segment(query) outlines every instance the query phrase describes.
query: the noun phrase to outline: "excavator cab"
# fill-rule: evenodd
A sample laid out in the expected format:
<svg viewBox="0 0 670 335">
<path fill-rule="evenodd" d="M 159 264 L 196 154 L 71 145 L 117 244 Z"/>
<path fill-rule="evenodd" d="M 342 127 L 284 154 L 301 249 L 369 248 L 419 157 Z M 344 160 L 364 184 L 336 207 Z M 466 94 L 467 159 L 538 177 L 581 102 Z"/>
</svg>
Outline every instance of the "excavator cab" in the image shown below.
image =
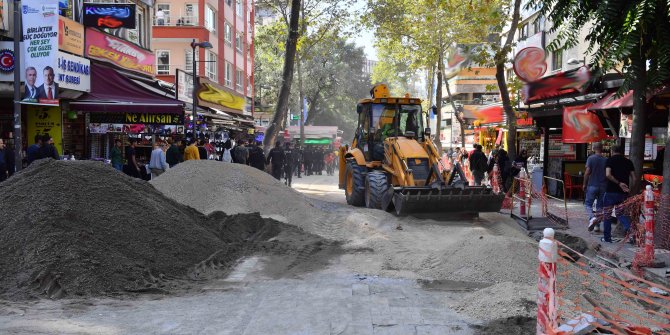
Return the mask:
<svg viewBox="0 0 670 335">
<path fill-rule="evenodd" d="M 494 194 L 491 188 L 481 186 L 449 185 L 446 181 L 450 180 L 450 173 L 441 164 L 440 156 L 429 135 L 429 128 L 423 128 L 424 114 L 421 107 L 421 100 L 406 95 L 400 98 L 390 97 L 386 85 L 380 84 L 372 88 L 370 99 L 363 99 L 357 104 L 358 125 L 351 147 L 341 147 L 340 152 L 339 186 L 344 189 L 347 202 L 352 205 L 394 211 L 398 215 L 420 212 L 479 212 L 500 211 L 505 194 Z"/>
</svg>

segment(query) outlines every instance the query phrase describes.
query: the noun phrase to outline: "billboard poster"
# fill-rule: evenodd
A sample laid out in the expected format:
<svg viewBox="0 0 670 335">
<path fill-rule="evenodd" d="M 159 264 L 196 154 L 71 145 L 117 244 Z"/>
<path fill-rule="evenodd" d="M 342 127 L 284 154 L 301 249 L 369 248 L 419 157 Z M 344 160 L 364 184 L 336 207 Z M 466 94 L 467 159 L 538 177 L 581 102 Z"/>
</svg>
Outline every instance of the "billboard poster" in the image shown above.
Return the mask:
<svg viewBox="0 0 670 335">
<path fill-rule="evenodd" d="M 155 54 L 149 50 L 143 49 L 131 43 L 110 35 L 103 33 L 92 28 L 86 28 L 86 36 L 85 41 L 87 58 L 94 59 L 110 63 L 125 69 L 134 71 L 151 76 L 155 76 Z"/>
<path fill-rule="evenodd" d="M 193 99 L 193 75 L 180 69 L 176 69 L 177 81 L 177 99 L 188 103 L 192 103 Z"/>
<path fill-rule="evenodd" d="M 59 107 L 51 106 L 27 106 L 27 135 L 30 142 L 37 135 L 47 135 L 52 137 L 59 155 L 63 155 L 62 144 L 62 114 Z"/>
<path fill-rule="evenodd" d="M 8 18 L 11 13 L 9 13 L 8 0 L 2 0 L 0 3 L 0 30 L 6 31 L 9 29 L 9 25 Z"/>
<path fill-rule="evenodd" d="M 23 0 L 22 5 L 23 36 L 24 42 L 22 67 L 25 74 L 25 83 L 22 94 L 22 103 L 34 103 L 50 105 L 58 105 L 59 85 L 55 80 L 55 67 L 58 49 L 58 2 L 54 0 Z"/>
<path fill-rule="evenodd" d="M 84 18 L 83 22 L 86 27 L 90 27 L 114 29 L 120 28 L 135 29 L 136 27 L 136 4 L 114 3 L 84 3 L 83 7 Z"/>
<path fill-rule="evenodd" d="M 575 106 L 565 106 L 564 108 L 563 118 L 562 139 L 563 143 L 587 143 L 596 142 L 606 138 L 606 133 L 598 117 L 595 113 L 589 112 L 588 109 L 592 104 L 588 104 Z"/>
</svg>

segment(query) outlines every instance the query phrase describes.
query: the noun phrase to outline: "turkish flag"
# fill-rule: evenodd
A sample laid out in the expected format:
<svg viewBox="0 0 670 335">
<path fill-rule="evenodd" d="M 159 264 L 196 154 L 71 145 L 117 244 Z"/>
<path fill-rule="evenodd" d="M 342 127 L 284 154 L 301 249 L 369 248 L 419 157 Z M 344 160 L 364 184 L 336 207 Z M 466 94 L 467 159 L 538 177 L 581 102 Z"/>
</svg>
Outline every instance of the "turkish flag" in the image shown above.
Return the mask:
<svg viewBox="0 0 670 335">
<path fill-rule="evenodd" d="M 606 133 L 601 123 L 596 114 L 588 111 L 588 108 L 593 104 L 589 103 L 584 105 L 565 107 L 563 109 L 563 124 L 562 135 L 563 143 L 589 143 L 599 141 L 606 138 Z"/>
</svg>

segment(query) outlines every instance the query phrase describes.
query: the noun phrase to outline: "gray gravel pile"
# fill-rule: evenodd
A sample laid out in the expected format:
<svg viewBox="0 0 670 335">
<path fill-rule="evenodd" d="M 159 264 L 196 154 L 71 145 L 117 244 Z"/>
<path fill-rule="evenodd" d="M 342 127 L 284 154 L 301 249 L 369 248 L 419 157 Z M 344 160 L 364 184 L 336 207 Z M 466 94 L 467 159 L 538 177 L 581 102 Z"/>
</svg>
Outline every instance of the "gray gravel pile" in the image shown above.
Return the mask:
<svg viewBox="0 0 670 335">
<path fill-rule="evenodd" d="M 208 217 L 193 209 L 169 199 L 146 182 L 129 177 L 101 163 L 89 161 L 55 161 L 50 159 L 37 162 L 0 185 L 0 270 L 0 297 L 18 299 L 40 296 L 52 297 L 97 295 L 129 291 L 134 292 L 161 291 L 188 286 L 185 282 L 229 269 L 239 257 L 254 252 L 263 251 L 300 254 L 306 245 L 322 243 L 320 238 L 304 233 L 300 229 L 252 214 L 228 216 L 222 213 L 214 213 Z M 278 235 L 285 237 L 277 242 Z"/>
<path fill-rule="evenodd" d="M 536 302 L 537 288 L 529 285 L 504 282 L 471 293 L 466 296 L 455 306 L 455 310 L 466 314 L 477 319 L 488 321 L 517 316 L 524 316 L 531 317 L 537 314 Z"/>
<path fill-rule="evenodd" d="M 268 217 L 300 227 L 309 232 L 314 233 L 329 239 L 347 239 L 341 234 L 337 233 L 329 222 L 333 221 L 332 215 L 317 208 L 301 194 L 278 181 L 266 172 L 244 165 L 208 160 L 191 160 L 179 164 L 152 181 L 152 185 L 166 196 L 188 206 L 192 207 L 205 214 L 217 211 L 222 211 L 228 214 L 249 213 L 259 212 L 263 217 Z"/>
</svg>

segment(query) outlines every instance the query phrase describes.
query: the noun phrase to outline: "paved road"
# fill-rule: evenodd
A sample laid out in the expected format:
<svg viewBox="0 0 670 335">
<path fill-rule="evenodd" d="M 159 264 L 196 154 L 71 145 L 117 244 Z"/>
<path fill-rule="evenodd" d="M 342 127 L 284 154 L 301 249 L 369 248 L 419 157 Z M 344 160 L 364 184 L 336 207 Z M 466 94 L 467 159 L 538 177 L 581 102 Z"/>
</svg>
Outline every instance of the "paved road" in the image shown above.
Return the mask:
<svg viewBox="0 0 670 335">
<path fill-rule="evenodd" d="M 362 248 L 335 258 L 327 267 L 308 273 L 296 274 L 279 279 L 269 277 L 264 269 L 277 263 L 277 259 L 255 256 L 241 260 L 235 270 L 226 278 L 207 282 L 189 291 L 171 295 L 144 295 L 137 297 L 48 300 L 21 303 L 0 301 L 0 334 L 186 334 L 285 335 L 304 334 L 313 335 L 391 334 L 414 335 L 441 334 L 475 334 L 481 322 L 457 313 L 450 308 L 468 291 L 478 288 L 473 283 L 451 282 L 439 282 L 428 290 L 423 282 L 411 279 L 388 278 L 362 275 L 354 272 L 347 266 L 354 258 L 359 262 L 369 261 L 372 268 L 379 257 Z M 337 177 L 311 176 L 295 180 L 294 188 L 319 200 L 344 203 L 344 193 L 336 188 Z"/>
</svg>

